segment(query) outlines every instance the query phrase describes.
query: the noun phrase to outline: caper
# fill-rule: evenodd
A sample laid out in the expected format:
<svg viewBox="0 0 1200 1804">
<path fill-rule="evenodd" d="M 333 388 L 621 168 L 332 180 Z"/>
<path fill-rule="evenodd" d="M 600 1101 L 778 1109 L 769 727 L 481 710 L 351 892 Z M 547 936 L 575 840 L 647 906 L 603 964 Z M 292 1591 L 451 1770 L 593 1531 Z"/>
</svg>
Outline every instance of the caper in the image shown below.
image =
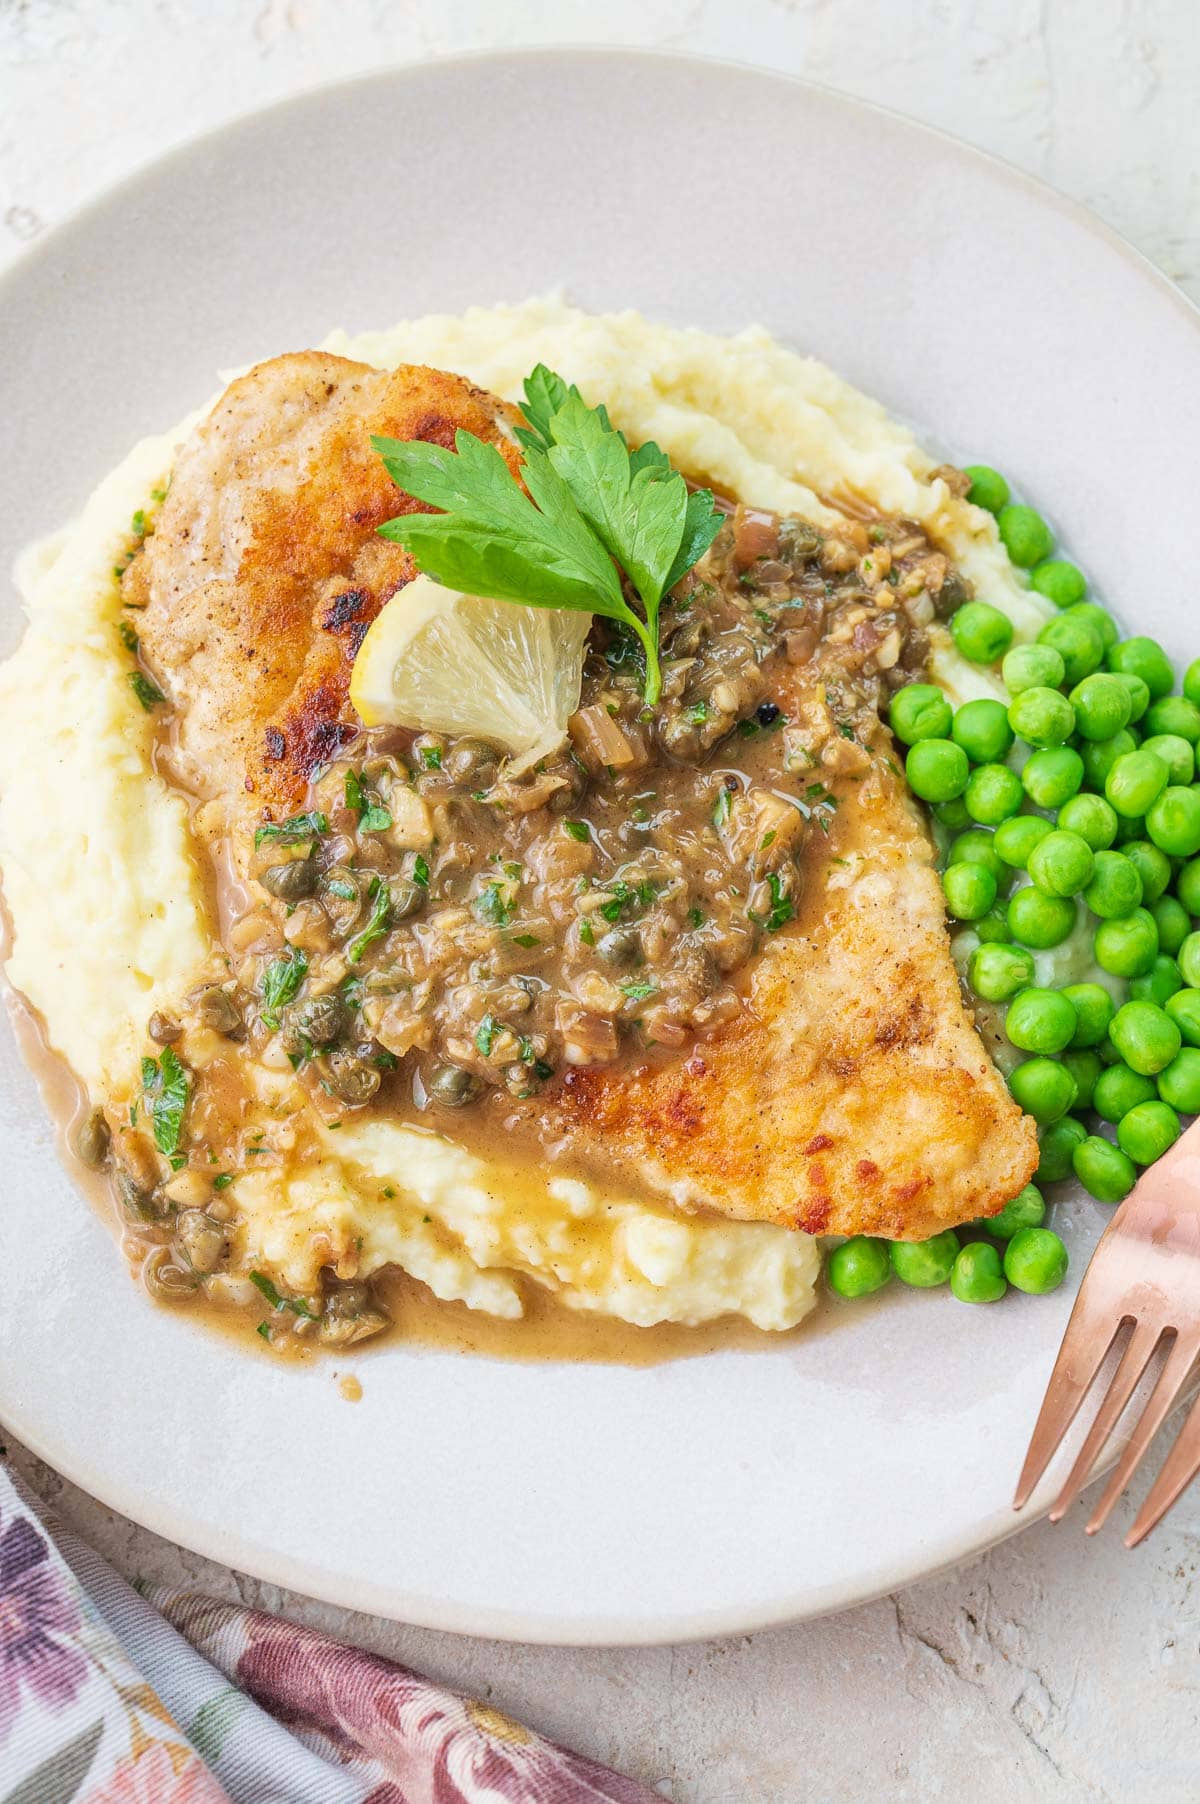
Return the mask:
<svg viewBox="0 0 1200 1804">
<path fill-rule="evenodd" d="M 258 880 L 269 893 L 281 900 L 292 902 L 311 896 L 316 890 L 319 872 L 315 861 L 310 857 L 269 866 L 260 873 Z"/>
<path fill-rule="evenodd" d="M 292 1013 L 292 1019 L 299 1032 L 315 1045 L 325 1047 L 339 1038 L 347 1022 L 347 1011 L 343 1000 L 335 994 L 327 993 L 310 998 Z"/>
<path fill-rule="evenodd" d="M 75 1132 L 74 1151 L 82 1163 L 94 1169 L 102 1167 L 107 1160 L 111 1143 L 111 1131 L 103 1113 L 98 1109 L 94 1109 Z"/>
<path fill-rule="evenodd" d="M 494 775 L 497 762 L 497 754 L 494 748 L 475 738 L 463 737 L 456 742 L 453 748 L 443 759 L 443 768 L 449 777 L 456 783 L 478 788 L 485 787 Z"/>
<path fill-rule="evenodd" d="M 241 1038 L 245 1031 L 244 1022 L 240 1011 L 232 996 L 220 986 L 213 985 L 203 990 L 196 1001 L 197 1014 L 202 1024 L 228 1038 L 235 1039 Z"/>
<path fill-rule="evenodd" d="M 443 1106 L 456 1108 L 468 1105 L 478 1098 L 482 1090 L 482 1082 L 477 1076 L 461 1067 L 451 1064 L 438 1064 L 432 1071 L 428 1086 L 430 1098 Z"/>
<path fill-rule="evenodd" d="M 226 1245 L 226 1228 L 201 1209 L 185 1209 L 178 1217 L 176 1233 L 179 1246 L 192 1270 L 196 1273 L 206 1275 L 216 1270 L 224 1254 Z"/>
<path fill-rule="evenodd" d="M 792 518 L 782 522 L 780 533 L 780 553 L 795 563 L 809 562 L 820 554 L 824 538 L 816 527 L 803 520 Z"/>
<path fill-rule="evenodd" d="M 340 1100 L 351 1106 L 361 1106 L 368 1102 L 379 1088 L 380 1074 L 370 1061 L 370 1055 L 357 1050 L 339 1050 L 330 1055 L 326 1068 L 326 1080 L 332 1093 Z"/>
<path fill-rule="evenodd" d="M 319 1338 L 328 1346 L 343 1348 L 350 1346 L 357 1340 L 366 1340 L 392 1326 L 392 1316 L 375 1304 L 365 1304 L 350 1314 L 327 1306 L 318 1329 Z"/>
<path fill-rule="evenodd" d="M 151 1251 L 142 1266 L 142 1277 L 148 1291 L 162 1301 L 175 1302 L 191 1299 L 198 1287 L 198 1277 L 193 1271 L 184 1269 L 173 1262 L 171 1248 L 160 1245 Z"/>
<path fill-rule="evenodd" d="M 162 1212 L 158 1205 L 155 1193 L 139 1184 L 127 1170 L 120 1168 L 117 1174 L 117 1192 L 123 1211 L 132 1218 L 141 1221 L 158 1220 Z"/>
<path fill-rule="evenodd" d="M 147 1030 L 150 1038 L 159 1044 L 170 1044 L 179 1038 L 182 1030 L 179 1023 L 161 1012 L 156 1010 L 150 1017 Z"/>
<path fill-rule="evenodd" d="M 392 879 L 390 884 L 391 906 L 391 920 L 395 921 L 409 917 L 416 913 L 423 907 L 429 891 L 408 878 L 398 877 Z"/>
<path fill-rule="evenodd" d="M 606 962 L 616 964 L 628 964 L 641 955 L 641 945 L 637 930 L 631 927 L 617 927 L 603 934 L 595 946 L 599 957 Z"/>
</svg>

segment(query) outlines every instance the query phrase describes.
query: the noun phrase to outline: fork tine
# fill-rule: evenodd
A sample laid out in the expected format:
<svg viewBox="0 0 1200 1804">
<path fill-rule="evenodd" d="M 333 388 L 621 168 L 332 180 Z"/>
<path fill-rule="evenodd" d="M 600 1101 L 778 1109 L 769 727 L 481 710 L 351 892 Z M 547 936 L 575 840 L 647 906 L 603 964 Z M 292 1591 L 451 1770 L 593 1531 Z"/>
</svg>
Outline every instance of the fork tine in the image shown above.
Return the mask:
<svg viewBox="0 0 1200 1804">
<path fill-rule="evenodd" d="M 1088 1278 L 1095 1269 L 1095 1258 L 1076 1299 L 1027 1452 L 1014 1499 L 1014 1509 L 1019 1510 L 1029 1498 L 1066 1433 L 1109 1350 L 1121 1324 L 1110 1319 L 1098 1321 L 1088 1303 Z"/>
<path fill-rule="evenodd" d="M 1199 1342 L 1194 1332 L 1185 1337 L 1179 1333 L 1159 1374 L 1152 1393 L 1101 1499 L 1085 1527 L 1089 1536 L 1098 1531 L 1133 1475 L 1183 1387 L 1195 1358 Z"/>
<path fill-rule="evenodd" d="M 1050 1521 L 1057 1522 L 1068 1512 L 1086 1483 L 1089 1474 L 1130 1399 L 1162 1333 L 1160 1325 L 1137 1322 L 1123 1352 L 1120 1363 L 1064 1485 L 1049 1515 Z"/>
<path fill-rule="evenodd" d="M 1178 1499 L 1200 1470 L 1200 1397 L 1192 1406 L 1175 1442 L 1149 1493 L 1144 1501 L 1126 1538 L 1126 1546 L 1132 1548 L 1140 1543 L 1153 1529 Z"/>
</svg>

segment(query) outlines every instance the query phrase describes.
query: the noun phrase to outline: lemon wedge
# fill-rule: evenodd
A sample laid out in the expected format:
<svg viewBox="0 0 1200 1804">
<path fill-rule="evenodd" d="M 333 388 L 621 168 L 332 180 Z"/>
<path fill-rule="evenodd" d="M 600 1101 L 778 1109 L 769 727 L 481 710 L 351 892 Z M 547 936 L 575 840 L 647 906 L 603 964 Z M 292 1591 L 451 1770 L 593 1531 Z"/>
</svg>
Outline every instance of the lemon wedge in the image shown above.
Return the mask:
<svg viewBox="0 0 1200 1804">
<path fill-rule="evenodd" d="M 351 675 L 350 698 L 365 726 L 397 725 L 453 735 L 472 734 L 511 754 L 510 774 L 518 775 L 558 749 L 566 738 L 567 721 L 578 707 L 590 614 L 520 605 L 473 596 L 442 586 L 423 573 L 396 593 L 373 622 L 357 654 Z"/>
</svg>

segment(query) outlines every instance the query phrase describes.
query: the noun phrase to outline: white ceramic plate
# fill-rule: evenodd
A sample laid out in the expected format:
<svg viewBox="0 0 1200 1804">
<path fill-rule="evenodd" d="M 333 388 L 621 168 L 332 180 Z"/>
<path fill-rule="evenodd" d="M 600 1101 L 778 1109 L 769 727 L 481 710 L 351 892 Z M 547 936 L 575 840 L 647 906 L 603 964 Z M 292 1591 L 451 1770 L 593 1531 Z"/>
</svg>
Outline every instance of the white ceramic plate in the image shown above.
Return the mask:
<svg viewBox="0 0 1200 1804">
<path fill-rule="evenodd" d="M 1200 443 L 1200 339 L 1196 317 L 1171 286 L 1092 219 L 1002 166 L 917 126 L 818 90 L 726 66 L 623 53 L 545 53 L 479 58 L 394 72 L 293 100 L 166 158 L 49 237 L 0 286 L 0 568 L 23 541 L 63 520 L 137 436 L 173 420 L 211 391 L 215 371 L 320 340 L 335 322 L 353 328 L 565 286 L 580 303 L 732 331 L 754 319 L 823 358 L 962 457 L 994 461 L 1046 510 L 1113 606 L 1183 656 L 1195 582 L 1187 522 Z M 459 1631 L 560 1642 L 645 1642 L 740 1630 L 844 1606 L 975 1552 L 1013 1528 L 1012 1485 L 1069 1307 L 1071 1292 L 969 1310 L 945 1295 L 890 1294 L 824 1330 L 758 1354 L 720 1354 L 646 1369 L 516 1365 L 388 1347 L 362 1364 L 366 1397 L 349 1408 L 325 1368 L 292 1371 L 245 1355 L 146 1302 L 127 1279 L 105 1231 L 61 1173 L 35 1087 L 6 1037 L 0 1072 L 0 1419 L 74 1481 L 161 1534 L 255 1574 L 349 1606 Z M 1066 1212 L 1076 1281 L 1103 1214 L 1084 1202 Z M 19 632 L 15 601 L 4 589 L 4 650 Z"/>
</svg>

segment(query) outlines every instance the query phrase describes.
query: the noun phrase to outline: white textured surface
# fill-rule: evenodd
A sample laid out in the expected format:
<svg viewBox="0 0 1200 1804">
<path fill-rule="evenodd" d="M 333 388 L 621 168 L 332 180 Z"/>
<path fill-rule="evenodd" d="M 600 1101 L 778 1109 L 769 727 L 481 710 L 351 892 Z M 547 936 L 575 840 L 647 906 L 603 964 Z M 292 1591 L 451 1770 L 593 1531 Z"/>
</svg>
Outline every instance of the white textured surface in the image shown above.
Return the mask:
<svg viewBox="0 0 1200 1804">
<path fill-rule="evenodd" d="M 247 1597 L 407 1660 L 694 1804 L 967 1798 L 985 1804 L 1046 1800 L 1181 1801 L 1200 1797 L 1200 1495 L 1186 1501 L 1145 1550 L 1127 1555 L 1113 1529 L 1088 1546 L 1077 1525 L 1036 1527 L 964 1571 L 840 1618 L 775 1633 L 678 1649 L 580 1652 L 490 1645 L 348 1615 L 248 1581 L 168 1546 L 63 1485 L 17 1451 L 17 1463 L 124 1572 Z M 692 0 L 609 0 L 603 9 L 539 0 L 267 0 L 260 5 L 218 0 L 0 0 L 0 265 L 85 198 L 175 142 L 306 85 L 416 56 L 526 42 L 628 42 L 727 55 L 807 75 L 918 116 L 1007 156 L 1096 208 L 1192 292 L 1200 296 L 1199 38 L 1190 0 Z"/>
</svg>

